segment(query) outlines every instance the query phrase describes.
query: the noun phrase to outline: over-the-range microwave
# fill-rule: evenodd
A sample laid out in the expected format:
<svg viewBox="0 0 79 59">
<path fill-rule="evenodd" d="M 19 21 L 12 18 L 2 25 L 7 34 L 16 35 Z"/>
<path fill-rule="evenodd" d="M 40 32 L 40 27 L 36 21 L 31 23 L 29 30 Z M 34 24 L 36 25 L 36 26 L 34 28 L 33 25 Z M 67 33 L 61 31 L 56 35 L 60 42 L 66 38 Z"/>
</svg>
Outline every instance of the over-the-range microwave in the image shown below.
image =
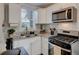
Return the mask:
<svg viewBox="0 0 79 59">
<path fill-rule="evenodd" d="M 67 7 L 69 8 L 65 8 L 61 10 L 55 11 L 52 13 L 52 21 L 55 22 L 67 22 L 76 21 L 77 17 L 77 9 L 74 7 Z"/>
</svg>

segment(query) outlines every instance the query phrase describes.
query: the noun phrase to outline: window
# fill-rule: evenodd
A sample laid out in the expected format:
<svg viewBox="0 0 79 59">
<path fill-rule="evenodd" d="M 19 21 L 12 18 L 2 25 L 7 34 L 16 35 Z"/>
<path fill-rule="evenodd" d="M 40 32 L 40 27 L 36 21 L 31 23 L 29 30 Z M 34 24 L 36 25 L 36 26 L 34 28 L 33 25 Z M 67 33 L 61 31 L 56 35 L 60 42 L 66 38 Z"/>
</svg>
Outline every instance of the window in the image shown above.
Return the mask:
<svg viewBox="0 0 79 59">
<path fill-rule="evenodd" d="M 34 11 L 30 11 L 26 9 L 22 9 L 21 12 L 21 27 L 26 29 L 29 30 L 35 30 L 36 26 L 35 28 L 35 23 L 37 22 L 35 22 L 37 18 L 36 14 L 37 15 L 38 14 Z"/>
<path fill-rule="evenodd" d="M 28 14 L 26 9 L 22 9 L 21 12 L 21 24 L 22 28 L 26 28 L 29 29 L 30 27 L 30 19 L 28 19 Z"/>
</svg>

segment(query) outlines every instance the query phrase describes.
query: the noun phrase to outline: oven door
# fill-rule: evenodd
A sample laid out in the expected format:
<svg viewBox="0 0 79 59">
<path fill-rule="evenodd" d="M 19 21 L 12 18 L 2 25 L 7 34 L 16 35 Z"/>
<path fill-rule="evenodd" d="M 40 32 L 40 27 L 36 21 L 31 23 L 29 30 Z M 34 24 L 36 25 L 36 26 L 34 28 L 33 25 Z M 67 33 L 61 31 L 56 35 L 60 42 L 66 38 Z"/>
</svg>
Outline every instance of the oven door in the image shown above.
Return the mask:
<svg viewBox="0 0 79 59">
<path fill-rule="evenodd" d="M 66 50 L 68 49 L 61 48 L 61 55 L 71 55 L 71 50 Z"/>
<path fill-rule="evenodd" d="M 71 45 L 65 43 L 58 40 L 54 40 L 53 42 L 54 46 L 54 54 L 57 55 L 70 55 L 71 53 Z"/>
<path fill-rule="evenodd" d="M 53 52 L 54 50 L 54 55 L 71 55 L 71 50 L 65 49 L 59 46 L 55 45 L 54 44 Z"/>
</svg>

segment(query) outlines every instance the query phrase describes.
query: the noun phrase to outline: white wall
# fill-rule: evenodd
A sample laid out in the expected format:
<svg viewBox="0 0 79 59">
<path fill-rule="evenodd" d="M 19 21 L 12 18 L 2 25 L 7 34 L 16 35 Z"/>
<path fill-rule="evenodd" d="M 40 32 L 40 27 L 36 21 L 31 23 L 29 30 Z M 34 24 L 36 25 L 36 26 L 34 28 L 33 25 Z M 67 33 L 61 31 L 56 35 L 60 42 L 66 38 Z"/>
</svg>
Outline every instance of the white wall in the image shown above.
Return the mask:
<svg viewBox="0 0 79 59">
<path fill-rule="evenodd" d="M 75 30 L 79 31 L 79 4 L 73 3 L 57 3 L 52 5 L 47 8 L 47 19 L 52 21 L 52 12 L 54 12 L 54 11 L 62 9 L 67 7 L 74 6 L 76 9 L 77 7 L 77 22 L 73 22 L 69 23 L 68 22 L 64 23 L 53 23 L 52 26 L 57 27 L 55 28 L 60 29 L 71 30 Z"/>
<path fill-rule="evenodd" d="M 4 37 L 2 23 L 3 25 L 4 17 L 4 5 L 2 4 L 0 4 L 0 53 L 5 50 L 5 41 Z"/>
</svg>

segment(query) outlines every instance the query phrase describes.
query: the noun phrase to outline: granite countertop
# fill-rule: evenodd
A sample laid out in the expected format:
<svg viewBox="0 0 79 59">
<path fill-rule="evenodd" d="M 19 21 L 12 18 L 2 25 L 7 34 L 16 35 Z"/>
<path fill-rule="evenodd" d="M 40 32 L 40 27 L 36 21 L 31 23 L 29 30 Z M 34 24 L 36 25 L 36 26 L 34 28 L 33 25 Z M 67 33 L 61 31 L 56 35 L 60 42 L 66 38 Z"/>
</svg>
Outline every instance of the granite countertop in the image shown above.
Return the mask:
<svg viewBox="0 0 79 59">
<path fill-rule="evenodd" d="M 32 37 L 22 37 L 13 39 L 13 41 L 25 40 L 28 40 L 28 42 L 30 38 L 30 40 L 34 38 L 38 37 L 40 36 L 34 36 Z"/>
<path fill-rule="evenodd" d="M 14 36 L 13 40 L 17 40 L 28 39 L 38 37 L 46 37 L 47 38 L 51 36 L 50 34 L 46 33 L 42 34 L 38 34 L 37 36 L 32 35 L 34 36 L 29 36 L 27 37 L 23 36 L 17 37 L 15 38 Z"/>
</svg>

